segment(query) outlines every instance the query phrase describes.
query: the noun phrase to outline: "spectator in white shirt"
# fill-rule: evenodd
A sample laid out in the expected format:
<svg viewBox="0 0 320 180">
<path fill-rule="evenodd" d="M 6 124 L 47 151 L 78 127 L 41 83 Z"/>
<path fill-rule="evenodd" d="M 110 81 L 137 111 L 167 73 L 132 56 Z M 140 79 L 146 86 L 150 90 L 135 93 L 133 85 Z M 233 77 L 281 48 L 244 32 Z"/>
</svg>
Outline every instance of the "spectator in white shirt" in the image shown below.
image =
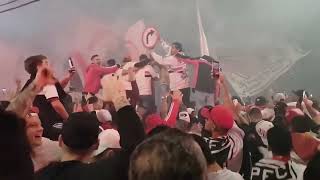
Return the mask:
<svg viewBox="0 0 320 180">
<path fill-rule="evenodd" d="M 153 91 L 153 84 L 152 80 L 155 80 L 159 78 L 159 74 L 155 72 L 155 71 L 152 66 L 151 66 L 147 64 L 141 68 L 136 72 L 136 80 L 139 91 L 139 96 L 141 101 L 147 101 L 151 104 L 154 104 L 155 101 Z M 144 61 L 147 57 L 146 55 L 141 55 L 140 57 L 140 61 Z"/>
<path fill-rule="evenodd" d="M 35 172 L 45 167 L 51 163 L 53 162 L 57 162 L 60 160 L 61 152 L 58 142 L 42 137 L 43 131 L 39 117 L 35 109 L 37 108 L 32 108 L 32 109 L 25 119 L 26 121 L 26 132 L 28 140 L 32 149 L 31 156 L 33 163 Z"/>
<path fill-rule="evenodd" d="M 179 90 L 183 93 L 183 102 L 188 108 L 190 105 L 190 87 L 189 80 L 187 72 L 187 66 L 184 62 L 180 61 L 178 57 L 177 56 L 178 54 L 182 54 L 182 47 L 181 43 L 175 42 L 173 42 L 170 48 L 166 48 L 170 51 L 170 55 L 163 57 L 159 55 L 154 52 L 151 53 L 152 58 L 160 64 L 166 66 L 169 73 L 170 87 L 170 91 Z M 169 46 L 167 45 L 163 44 L 165 45 L 163 46 Z"/>
</svg>

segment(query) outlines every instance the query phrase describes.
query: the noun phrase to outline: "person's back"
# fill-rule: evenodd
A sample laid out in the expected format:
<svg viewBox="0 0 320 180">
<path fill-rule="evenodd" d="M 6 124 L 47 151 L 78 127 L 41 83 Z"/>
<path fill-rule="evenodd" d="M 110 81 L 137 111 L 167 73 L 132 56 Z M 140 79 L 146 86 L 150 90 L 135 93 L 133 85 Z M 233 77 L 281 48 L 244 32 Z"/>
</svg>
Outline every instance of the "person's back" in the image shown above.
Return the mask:
<svg viewBox="0 0 320 180">
<path fill-rule="evenodd" d="M 298 179 L 303 180 L 301 179 L 304 168 L 302 165 L 297 164 L 290 160 L 291 161 L 286 161 L 274 159 L 262 159 L 259 161 L 253 166 L 251 175 L 252 179 L 253 180 L 286 180 L 290 179 L 294 180 Z"/>
<path fill-rule="evenodd" d="M 276 126 L 270 129 L 267 133 L 268 144 L 273 156 L 272 159 L 268 158 L 262 159 L 255 164 L 252 169 L 251 174 L 251 180 L 284 180 L 290 179 L 294 180 L 302 178 L 302 174 L 304 167 L 293 162 L 290 158 L 290 154 L 292 147 L 292 143 L 290 133 L 285 129 Z"/>
<path fill-rule="evenodd" d="M 59 144 L 62 149 L 62 155 L 61 162 L 53 163 L 48 166 L 37 172 L 37 179 L 42 180 L 52 180 L 75 179 L 91 179 L 87 176 L 89 170 L 87 162 L 89 162 L 93 152 L 98 148 L 98 144 L 99 124 L 94 115 L 89 113 L 85 113 L 77 113 L 71 114 L 68 120 L 64 123 L 61 134 L 59 138 Z"/>
<path fill-rule="evenodd" d="M 80 161 L 63 161 L 65 162 L 61 162 L 53 163 L 48 166 L 42 170 L 40 170 L 37 174 L 37 178 L 35 179 L 42 180 L 66 180 L 77 179 L 77 180 L 81 179 L 85 179 L 85 176 L 88 169 L 88 165 L 83 163 Z"/>
</svg>

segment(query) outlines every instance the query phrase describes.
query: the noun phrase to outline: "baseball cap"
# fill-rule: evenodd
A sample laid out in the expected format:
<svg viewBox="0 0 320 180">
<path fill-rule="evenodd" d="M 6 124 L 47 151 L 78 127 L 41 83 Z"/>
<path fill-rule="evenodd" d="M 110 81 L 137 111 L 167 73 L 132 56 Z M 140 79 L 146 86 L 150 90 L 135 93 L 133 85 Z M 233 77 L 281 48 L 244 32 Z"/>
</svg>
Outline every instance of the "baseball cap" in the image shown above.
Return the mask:
<svg viewBox="0 0 320 180">
<path fill-rule="evenodd" d="M 264 106 L 268 103 L 267 99 L 263 96 L 260 96 L 256 98 L 255 101 L 255 105 L 258 106 Z"/>
<path fill-rule="evenodd" d="M 191 113 L 195 112 L 195 109 L 191 108 L 187 108 L 188 115 L 189 114 L 193 114 Z"/>
<path fill-rule="evenodd" d="M 179 112 L 179 120 L 183 120 L 189 123 L 190 123 L 190 117 L 188 113 L 189 112 L 183 111 L 181 112 Z"/>
<path fill-rule="evenodd" d="M 119 149 L 121 148 L 120 143 L 120 137 L 119 132 L 113 129 L 108 129 L 103 131 L 99 134 L 99 146 L 97 150 L 96 150 L 94 154 L 97 155 L 101 154 L 101 153 L 107 149 L 111 148 L 114 149 Z"/>
<path fill-rule="evenodd" d="M 226 106 L 219 105 L 214 107 L 213 107 L 210 112 L 210 118 L 208 119 L 212 120 L 217 127 L 228 130 L 232 128 L 234 123 L 233 115 L 232 111 L 225 107 Z"/>
<path fill-rule="evenodd" d="M 99 110 L 96 110 L 96 112 L 95 110 L 97 118 L 100 123 L 104 123 L 112 121 L 112 117 L 111 113 L 107 110 L 103 109 Z"/>
<path fill-rule="evenodd" d="M 264 145 L 268 146 L 267 135 L 268 130 L 272 128 L 273 127 L 275 126 L 271 123 L 271 122 L 263 120 L 257 123 L 255 129 L 256 127 L 256 131 L 258 135 L 259 135 L 261 139 L 264 144 Z"/>
<path fill-rule="evenodd" d="M 79 112 L 75 113 L 71 113 L 67 121 L 63 124 L 61 135 L 63 141 L 66 146 L 72 149 L 77 150 L 85 150 L 89 148 L 94 144 L 96 143 L 98 138 L 99 132 L 99 124 L 97 119 L 95 115 L 87 112 Z"/>
</svg>

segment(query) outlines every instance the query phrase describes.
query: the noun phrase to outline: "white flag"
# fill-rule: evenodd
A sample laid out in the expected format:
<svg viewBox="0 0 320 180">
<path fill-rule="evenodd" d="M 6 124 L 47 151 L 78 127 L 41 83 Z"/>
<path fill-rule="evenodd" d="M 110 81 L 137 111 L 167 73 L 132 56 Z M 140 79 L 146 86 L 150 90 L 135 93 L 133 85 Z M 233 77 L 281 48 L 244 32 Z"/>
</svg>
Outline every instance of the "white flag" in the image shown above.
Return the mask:
<svg viewBox="0 0 320 180">
<path fill-rule="evenodd" d="M 197 16 L 199 29 L 200 37 L 200 44 L 201 56 L 205 55 L 209 55 L 207 56 L 211 55 L 209 54 L 209 50 L 206 36 L 203 28 L 200 12 L 198 2 L 197 0 Z"/>
</svg>

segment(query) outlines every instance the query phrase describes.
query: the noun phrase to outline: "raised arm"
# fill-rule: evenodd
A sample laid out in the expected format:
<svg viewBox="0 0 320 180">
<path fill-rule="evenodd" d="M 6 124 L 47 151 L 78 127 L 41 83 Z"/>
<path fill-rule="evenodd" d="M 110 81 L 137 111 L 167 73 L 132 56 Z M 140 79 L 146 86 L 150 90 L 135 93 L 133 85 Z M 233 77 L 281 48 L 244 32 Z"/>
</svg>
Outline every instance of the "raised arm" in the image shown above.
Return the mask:
<svg viewBox="0 0 320 180">
<path fill-rule="evenodd" d="M 312 107 L 313 102 L 307 98 L 306 97 L 303 101 L 307 110 L 309 113 L 311 117 L 314 121 L 315 123 L 320 124 L 320 112 L 316 110 L 316 109 Z"/>
<path fill-rule="evenodd" d="M 114 88 L 111 88 L 109 93 L 113 94 L 112 95 L 112 101 L 117 111 L 117 118 L 116 123 L 118 127 L 118 131 L 120 135 L 120 144 L 122 148 L 129 151 L 133 151 L 136 146 L 143 140 L 145 135 L 143 126 L 137 114 L 136 113 L 134 108 L 130 105 L 125 93 L 122 83 L 117 77 L 110 77 L 110 78 L 103 82 L 113 87 Z"/>
<path fill-rule="evenodd" d="M 36 77 L 32 83 L 28 85 L 26 89 L 21 92 L 13 99 L 11 101 L 9 105 L 6 110 L 15 112 L 15 113 L 21 117 L 25 117 L 26 116 L 28 111 L 31 106 L 33 101 L 35 97 L 43 88 L 45 86 L 49 84 L 54 84 L 54 82 L 55 82 L 53 78 L 52 73 L 49 69 L 45 68 L 38 70 Z"/>
<path fill-rule="evenodd" d="M 175 127 L 177 118 L 179 111 L 180 105 L 182 101 L 182 96 L 183 96 L 181 92 L 179 91 L 174 91 L 172 95 L 172 102 L 168 112 L 167 117 L 163 120 L 167 122 L 165 124 L 170 127 L 173 128 Z"/>
<path fill-rule="evenodd" d="M 93 71 L 95 74 L 99 74 L 101 76 L 112 73 L 116 72 L 118 69 L 118 67 L 116 66 L 111 67 L 107 67 L 93 66 L 92 69 L 93 67 Z"/>
<path fill-rule="evenodd" d="M 63 89 L 64 88 L 68 85 L 68 84 L 75 73 L 75 71 L 71 69 L 71 71 L 70 69 L 68 73 L 60 82 L 60 83 Z"/>
</svg>

